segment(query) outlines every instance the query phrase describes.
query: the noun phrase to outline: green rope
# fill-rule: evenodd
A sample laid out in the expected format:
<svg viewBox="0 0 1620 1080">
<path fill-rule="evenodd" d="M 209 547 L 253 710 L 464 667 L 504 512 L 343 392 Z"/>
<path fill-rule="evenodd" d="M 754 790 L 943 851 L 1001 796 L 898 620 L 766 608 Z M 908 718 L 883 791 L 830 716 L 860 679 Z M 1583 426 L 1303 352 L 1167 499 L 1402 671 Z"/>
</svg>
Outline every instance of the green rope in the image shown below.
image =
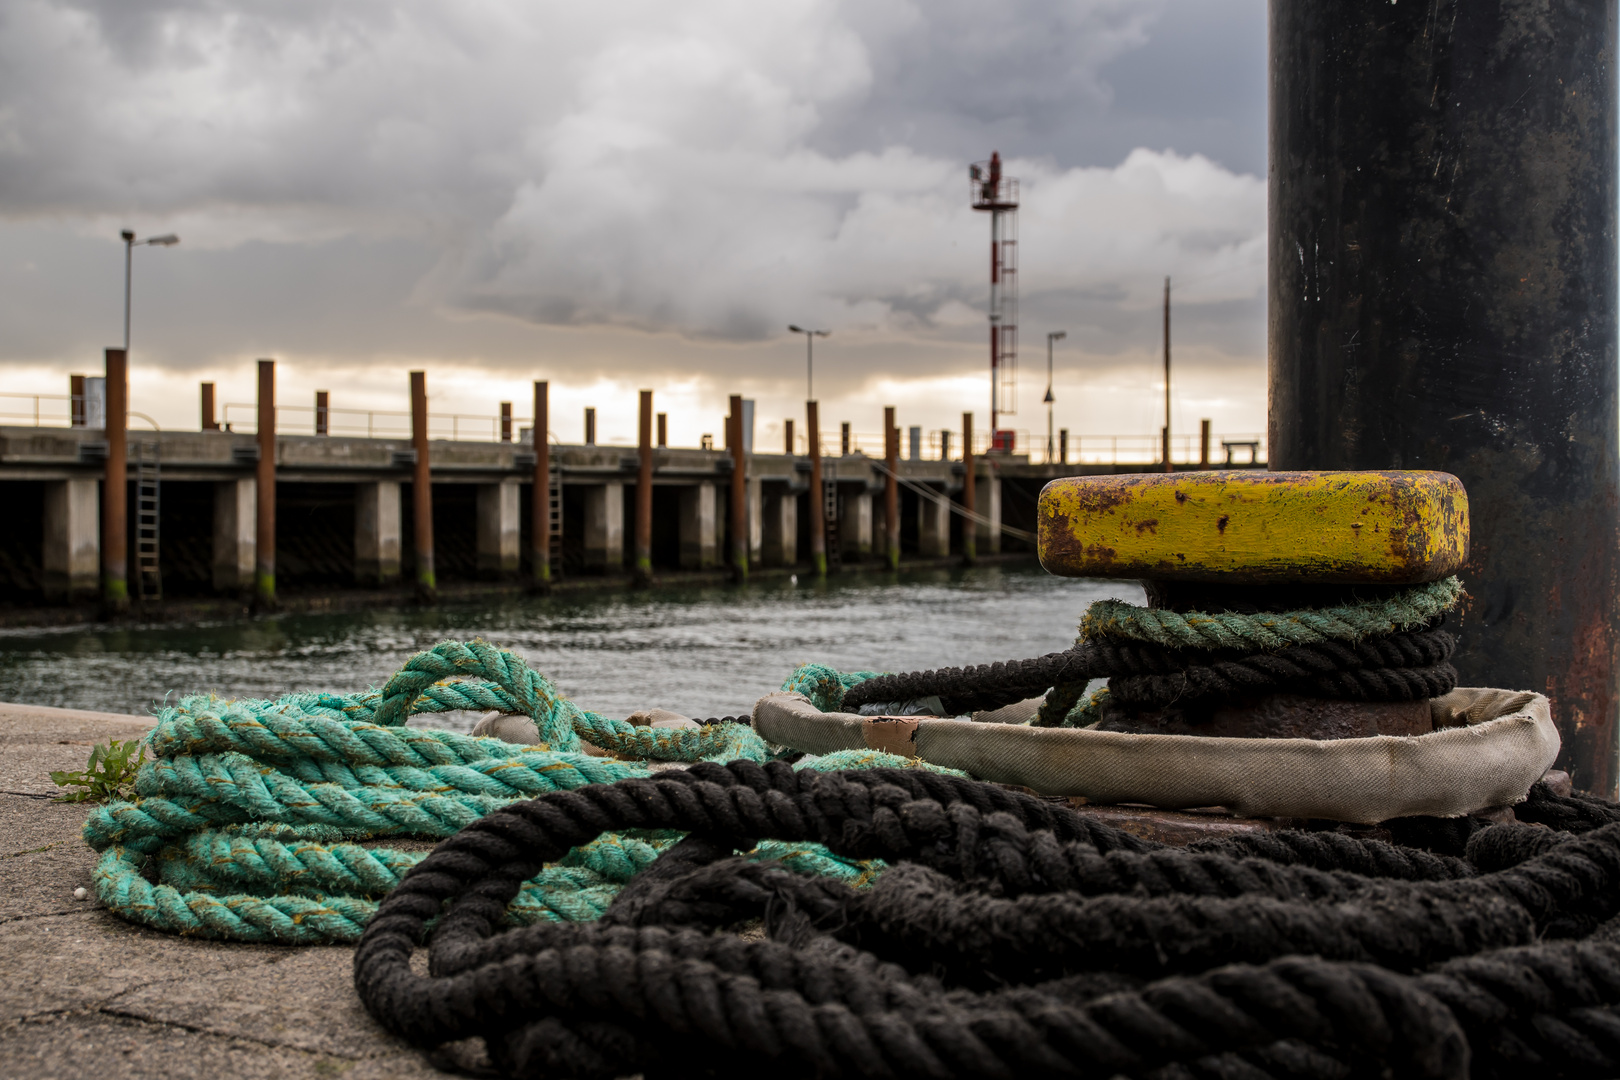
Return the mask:
<svg viewBox="0 0 1620 1080">
<path fill-rule="evenodd" d="M 305 944 L 356 940 L 379 901 L 424 855 L 360 844 L 379 837 L 443 838 L 500 807 L 547 792 L 649 774 L 644 761 L 767 760 L 770 750 L 745 724 L 717 724 L 698 729 L 643 728 L 582 710 L 510 652 L 477 642 L 446 642 L 413 657 L 381 690 L 352 695 L 296 694 L 272 701 L 192 696 L 163 711 L 148 740 L 154 756 L 136 775 L 137 798 L 96 807 L 87 820 L 83 836 L 101 856 L 92 876 L 102 904 L 126 919 L 167 931 L 235 940 Z M 526 884 L 506 915 L 510 923 L 598 918 L 627 880 L 679 836 L 610 835 L 577 849 Z M 542 737 L 540 745 L 520 746 L 450 732 L 403 727 L 408 716 L 457 709 L 495 709 L 530 716 Z M 837 858 L 818 846 L 763 843 L 749 857 L 778 859 L 795 870 L 865 884 L 882 864 Z M 619 757 L 601 758 L 581 752 L 586 741 Z"/>
<path fill-rule="evenodd" d="M 883 673 L 868 671 L 842 673 L 831 667 L 819 664 L 804 664 L 797 668 L 782 686 L 781 690 L 802 693 L 821 712 L 836 712 L 841 710 L 844 695 L 847 690 L 859 683 Z"/>
<path fill-rule="evenodd" d="M 1455 606 L 1462 595 L 1462 585 L 1456 576 L 1412 588 L 1392 597 L 1332 607 L 1284 612 L 1236 613 L 1184 613 L 1139 607 L 1115 600 L 1097 601 L 1090 606 L 1080 624 L 1081 641 L 1115 639 L 1150 642 L 1172 648 L 1242 648 L 1272 650 L 1295 644 L 1315 644 L 1327 641 L 1359 641 L 1368 637 L 1395 633 L 1425 625 Z"/>
</svg>

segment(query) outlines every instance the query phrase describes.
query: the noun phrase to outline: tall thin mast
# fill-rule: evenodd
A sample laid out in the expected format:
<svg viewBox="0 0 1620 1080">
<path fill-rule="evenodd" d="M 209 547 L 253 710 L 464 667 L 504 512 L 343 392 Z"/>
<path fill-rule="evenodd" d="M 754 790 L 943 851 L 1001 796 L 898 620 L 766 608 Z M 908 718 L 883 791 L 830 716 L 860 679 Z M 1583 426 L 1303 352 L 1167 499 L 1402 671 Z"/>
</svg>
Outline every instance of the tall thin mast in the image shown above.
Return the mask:
<svg viewBox="0 0 1620 1080">
<path fill-rule="evenodd" d="M 1171 458 L 1171 355 L 1170 276 L 1165 277 L 1163 317 L 1164 370 L 1164 403 L 1163 456 L 1164 472 L 1174 472 Z"/>
</svg>

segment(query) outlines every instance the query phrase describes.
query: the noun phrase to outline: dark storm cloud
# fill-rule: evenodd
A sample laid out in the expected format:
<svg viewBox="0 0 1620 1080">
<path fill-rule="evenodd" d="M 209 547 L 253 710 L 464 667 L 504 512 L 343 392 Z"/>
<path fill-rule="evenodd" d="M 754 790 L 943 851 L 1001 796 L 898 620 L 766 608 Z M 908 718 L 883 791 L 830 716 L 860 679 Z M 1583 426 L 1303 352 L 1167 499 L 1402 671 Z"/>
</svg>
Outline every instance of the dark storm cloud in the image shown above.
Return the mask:
<svg viewBox="0 0 1620 1080">
<path fill-rule="evenodd" d="M 496 364 L 510 335 L 444 319 L 425 333 L 435 313 L 497 316 L 497 321 L 656 333 L 723 342 L 766 341 L 789 320 L 813 319 L 853 336 L 965 343 L 983 338 L 985 221 L 966 208 L 965 163 L 999 148 L 1022 178 L 1025 318 L 1087 325 L 1096 350 L 1131 349 L 1152 324 L 1163 273 L 1190 278 L 1177 324 L 1223 352 L 1254 350 L 1263 230 L 1263 0 L 1019 0 L 1004 4 L 870 0 L 769 5 L 630 2 L 597 5 L 393 0 L 276 4 L 12 1 L 0 8 L 0 213 L 10 223 L 12 300 L 0 302 L 10 356 L 43 357 L 86 302 L 68 265 L 81 256 L 71 233 L 112 236 L 126 220 L 183 232 L 183 248 L 142 262 L 152 294 L 169 274 L 193 306 L 170 351 L 177 363 L 289 334 L 362 359 L 367 351 L 432 347 L 457 335 Z"/>
</svg>

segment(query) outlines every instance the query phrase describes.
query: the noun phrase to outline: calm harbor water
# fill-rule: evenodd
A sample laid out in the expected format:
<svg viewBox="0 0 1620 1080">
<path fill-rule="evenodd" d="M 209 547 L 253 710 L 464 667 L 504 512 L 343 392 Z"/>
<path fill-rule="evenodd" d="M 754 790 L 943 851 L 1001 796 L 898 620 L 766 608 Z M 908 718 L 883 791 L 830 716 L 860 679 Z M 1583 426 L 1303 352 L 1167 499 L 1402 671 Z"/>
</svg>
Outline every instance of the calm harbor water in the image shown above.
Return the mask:
<svg viewBox="0 0 1620 1080">
<path fill-rule="evenodd" d="M 409 656 L 442 640 L 482 637 L 520 654 L 580 705 L 617 718 L 651 705 L 700 716 L 744 713 L 759 696 L 777 688 L 797 664 L 814 661 L 845 669 L 905 670 L 1033 656 L 1069 646 L 1080 614 L 1091 601 L 1110 595 L 1140 603 L 1141 591 L 1131 583 L 1060 579 L 1036 569 L 987 568 L 815 582 L 771 582 L 748 586 L 579 594 L 461 607 L 349 614 L 284 616 L 186 626 L 106 627 L 0 632 L 0 701 L 144 714 L 168 697 L 211 690 L 224 696 L 270 697 L 307 689 L 351 692 L 382 684 Z"/>
</svg>

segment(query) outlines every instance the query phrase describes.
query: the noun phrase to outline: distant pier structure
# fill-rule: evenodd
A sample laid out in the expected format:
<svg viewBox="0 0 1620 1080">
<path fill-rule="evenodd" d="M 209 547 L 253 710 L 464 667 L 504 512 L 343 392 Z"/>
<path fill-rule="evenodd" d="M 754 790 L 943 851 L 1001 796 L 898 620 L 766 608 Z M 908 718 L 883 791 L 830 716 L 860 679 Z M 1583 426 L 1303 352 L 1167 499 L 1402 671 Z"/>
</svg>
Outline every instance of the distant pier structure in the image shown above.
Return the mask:
<svg viewBox="0 0 1620 1080">
<path fill-rule="evenodd" d="M 639 581 L 816 569 L 815 510 L 837 524 L 821 554 L 834 569 L 933 564 L 1033 551 L 1036 499 L 1047 480 L 1086 473 L 1158 470 L 1158 442 L 1153 435 L 1066 438 L 1057 461 L 990 449 L 990 434 L 965 417 L 962 431 L 918 430 L 915 453 L 901 456 L 899 420 L 885 433 L 873 422 L 843 422 L 824 447 L 815 419 L 797 445 L 754 438 L 755 402 L 734 396 L 719 448 L 710 434 L 691 447 L 670 446 L 668 429 L 658 434 L 653 390 L 641 392 L 636 443 L 602 442 L 589 409 L 584 440 L 563 441 L 545 381 L 535 382 L 533 417 L 517 416 L 505 402 L 496 416 L 430 413 L 427 371 L 399 384 L 402 409 L 345 409 L 342 388 L 320 391 L 312 407 L 277 399 L 274 361 L 260 362 L 257 402 L 219 403 L 214 382 L 202 384 L 200 430 L 164 430 L 126 404 L 123 349 L 106 356 L 108 377 L 66 377 L 63 396 L 0 394 L 0 495 L 12 512 L 0 533 L 0 608 L 63 604 L 149 607 L 216 597 L 272 608 L 293 595 L 332 597 L 339 590 L 369 590 L 427 599 L 466 587 L 546 588 L 569 579 Z M 140 539 L 151 554 L 153 589 L 134 589 L 127 557 Z M 131 512 L 143 481 L 161 489 L 146 530 Z M 1186 442 L 1178 451 L 1195 463 L 1209 447 Z"/>
</svg>

